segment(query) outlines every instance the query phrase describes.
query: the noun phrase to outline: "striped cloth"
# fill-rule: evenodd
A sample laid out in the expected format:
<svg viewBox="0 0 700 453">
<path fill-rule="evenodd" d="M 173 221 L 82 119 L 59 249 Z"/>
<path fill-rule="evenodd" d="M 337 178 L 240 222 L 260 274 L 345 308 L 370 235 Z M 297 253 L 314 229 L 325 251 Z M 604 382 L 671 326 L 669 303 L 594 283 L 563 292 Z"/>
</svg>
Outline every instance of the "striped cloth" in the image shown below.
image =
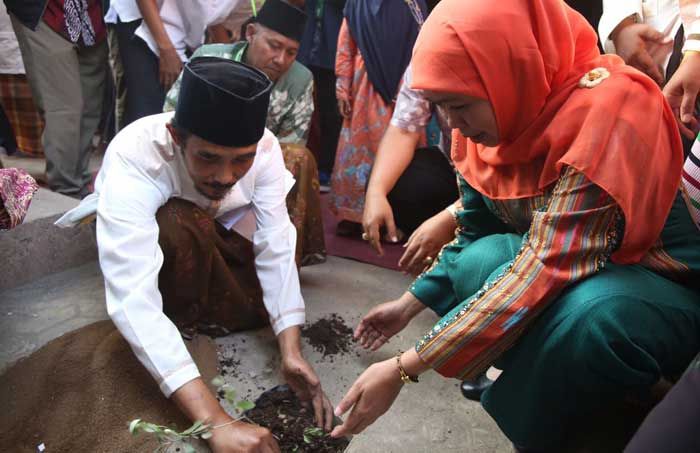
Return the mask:
<svg viewBox="0 0 700 453">
<path fill-rule="evenodd" d="M 18 149 L 33 157 L 43 157 L 44 153 L 41 140 L 44 124 L 34 103 L 30 87 L 25 74 L 0 74 L 0 101 L 14 132 Z"/>
<path fill-rule="evenodd" d="M 684 165 L 682 176 L 682 180 L 689 210 L 695 224 L 700 230 L 700 135 L 699 135 Z"/>
<path fill-rule="evenodd" d="M 444 376 L 471 379 L 479 375 L 503 352 L 515 343 L 529 324 L 566 288 L 594 274 L 605 265 L 610 255 L 619 244 L 619 207 L 610 196 L 580 173 L 568 166 L 551 194 L 546 209 L 533 214 L 528 234 L 524 238 L 522 250 L 497 279 L 488 283 L 471 298 L 458 305 L 418 342 L 416 349 L 422 360 Z M 410 290 L 419 300 L 423 300 L 417 282 Z M 496 201 L 501 207 L 505 201 Z"/>
</svg>

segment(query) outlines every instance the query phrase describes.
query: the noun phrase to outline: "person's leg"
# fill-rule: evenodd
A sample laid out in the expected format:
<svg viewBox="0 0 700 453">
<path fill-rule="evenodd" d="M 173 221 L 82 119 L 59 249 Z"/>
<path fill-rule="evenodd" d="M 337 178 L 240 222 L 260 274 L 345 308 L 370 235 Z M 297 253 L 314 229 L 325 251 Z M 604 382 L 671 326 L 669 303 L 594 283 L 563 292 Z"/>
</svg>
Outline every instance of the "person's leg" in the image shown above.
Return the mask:
<svg viewBox="0 0 700 453">
<path fill-rule="evenodd" d="M 203 210 L 191 203 L 180 199 L 171 199 L 158 211 L 156 216 L 160 230 L 159 243 L 164 255 L 164 261 L 159 276 L 159 286 L 163 299 L 164 311 L 178 327 L 185 330 L 196 330 L 216 336 L 239 330 L 261 327 L 269 323 L 262 299 L 262 292 L 255 268 L 252 243 L 235 232 L 227 230 Z"/>
<path fill-rule="evenodd" d="M 126 95 L 126 87 L 124 79 L 124 71 L 121 59 L 119 47 L 119 41 L 116 29 L 114 25 L 108 24 L 108 34 L 109 58 L 115 90 L 115 131 L 118 132 L 121 130 L 124 120 L 125 103 Z"/>
<path fill-rule="evenodd" d="M 666 396 L 651 412 L 625 449 L 625 453 L 654 453 L 658 452 L 671 453 L 677 453 L 696 452 L 700 451 L 700 431 L 697 424 L 700 420 L 700 355 L 698 355 L 681 379 L 677 382 Z"/>
<path fill-rule="evenodd" d="M 25 67 L 33 92 L 37 93 L 37 103 L 44 115 L 45 125 L 42 140 L 46 157 L 46 168 L 49 187 L 53 190 L 67 195 L 78 196 L 84 185 L 83 171 L 81 167 L 81 132 L 78 126 L 81 121 L 84 100 L 82 95 L 79 64 L 76 47 L 51 29 L 44 22 L 40 22 L 36 30 L 32 31 L 22 24 L 12 16 L 13 25 L 23 54 L 29 62 Z"/>
<path fill-rule="evenodd" d="M 335 93 L 335 85 L 336 79 L 334 70 L 317 67 L 312 67 L 317 94 L 320 113 L 321 149 L 320 158 L 318 164 L 319 173 L 321 178 L 321 184 L 329 185 L 330 181 L 330 176 L 332 172 L 338 143 L 338 138 L 342 124 L 342 118 L 338 109 Z"/>
<path fill-rule="evenodd" d="M 496 364 L 504 372 L 482 398 L 482 404 L 508 437 L 517 445 L 530 449 L 545 451 L 562 451 L 562 443 L 582 429 L 581 421 L 590 422 L 599 415 L 595 413 L 632 395 L 645 395 L 662 377 L 679 375 L 700 347 L 700 301 L 697 293 L 657 275 L 639 266 L 620 266 L 609 264 L 603 271 L 566 290 L 535 322 L 514 347 L 504 354 Z"/>
<path fill-rule="evenodd" d="M 0 147 L 4 148 L 5 152 L 11 155 L 16 151 L 17 145 L 15 138 L 14 132 L 10 123 L 6 115 L 2 105 L 0 105 Z"/>
<path fill-rule="evenodd" d="M 388 195 L 388 199 L 393 211 L 396 224 L 405 234 L 409 235 L 425 221 L 456 201 L 459 196 L 455 173 L 451 166 L 438 147 L 434 147 L 417 149 L 414 157 L 409 166 L 404 172 Z"/>
<path fill-rule="evenodd" d="M 105 89 L 108 65 L 108 47 L 106 40 L 94 46 L 79 49 L 78 56 L 81 89 L 83 101 L 83 106 L 80 124 L 80 152 L 76 174 L 82 174 L 82 183 L 83 191 L 82 195 L 86 195 L 87 186 L 91 180 L 91 175 L 89 171 L 89 162 L 92 151 L 92 140 L 99 126 L 105 94 Z"/>
<path fill-rule="evenodd" d="M 134 34 L 142 20 L 125 23 L 119 22 L 113 26 L 117 35 L 120 57 L 123 69 L 124 83 L 126 87 L 125 106 L 122 128 L 134 121 L 145 116 L 161 113 L 165 97 L 165 92 L 158 78 L 159 70 L 159 61 L 157 56 L 150 50 L 145 42 Z"/>
<path fill-rule="evenodd" d="M 292 174 L 296 180 L 295 184 L 287 195 L 287 206 L 291 220 L 297 231 L 296 260 L 298 266 L 304 266 L 322 263 L 326 261 L 326 251 L 321 210 L 318 173 L 315 159 L 310 151 L 301 145 L 287 144 L 282 144 L 283 155 L 286 167 Z"/>
</svg>

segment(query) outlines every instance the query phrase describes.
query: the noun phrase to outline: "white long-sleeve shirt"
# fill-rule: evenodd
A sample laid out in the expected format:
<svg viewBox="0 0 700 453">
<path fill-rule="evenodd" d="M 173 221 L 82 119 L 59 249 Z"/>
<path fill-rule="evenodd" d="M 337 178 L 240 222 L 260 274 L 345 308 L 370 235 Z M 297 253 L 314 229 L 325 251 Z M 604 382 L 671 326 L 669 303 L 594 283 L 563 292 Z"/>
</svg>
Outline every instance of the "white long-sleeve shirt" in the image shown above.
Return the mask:
<svg viewBox="0 0 700 453">
<path fill-rule="evenodd" d="M 163 312 L 161 295 L 158 288 L 158 275 L 163 263 L 163 254 L 158 243 L 159 230 L 156 218 L 156 211 L 172 197 L 185 199 L 210 212 L 223 225 L 231 229 L 249 211 L 256 222 L 252 235 L 256 269 L 263 291 L 263 299 L 273 329 L 276 334 L 289 327 L 305 323 L 305 312 L 294 255 L 297 232 L 289 219 L 285 197 L 295 180 L 285 168 L 281 149 L 274 135 L 267 130 L 259 143 L 252 167 L 221 202 L 212 202 L 197 192 L 185 167 L 181 151 L 173 142 L 165 126 L 174 113 L 166 113 L 143 118 L 131 124 L 116 136 L 108 148 L 103 165 L 97 177 L 95 192 L 83 201 L 79 207 L 68 213 L 56 223 L 65 227 L 96 210 L 97 218 L 97 239 L 100 264 L 105 279 L 107 310 L 114 323 L 167 396 L 192 379 L 199 377 L 199 373 L 186 348 L 177 328 Z"/>
<path fill-rule="evenodd" d="M 186 53 L 187 49 L 193 50 L 204 43 L 205 32 L 207 27 L 224 22 L 240 0 L 155 0 L 166 32 L 183 62 L 187 60 Z M 122 22 L 127 22 L 140 19 L 142 16 L 136 0 L 112 0 L 110 7 L 105 16 L 105 22 L 111 24 L 116 23 L 118 17 Z M 135 32 L 135 35 L 143 39 L 154 54 L 160 55 L 154 38 L 146 23 L 142 22 Z"/>
<path fill-rule="evenodd" d="M 673 39 L 678 31 L 679 27 L 683 24 L 686 38 L 683 51 L 692 50 L 700 50 L 700 0 L 603 0 L 603 12 L 598 29 L 601 42 L 606 52 L 615 53 L 614 45 L 610 39 L 610 35 L 617 25 L 626 18 L 634 15 L 638 23 L 644 23 L 663 33 L 669 38 Z M 670 58 L 670 51 L 663 63 L 663 68 L 667 65 Z"/>
</svg>

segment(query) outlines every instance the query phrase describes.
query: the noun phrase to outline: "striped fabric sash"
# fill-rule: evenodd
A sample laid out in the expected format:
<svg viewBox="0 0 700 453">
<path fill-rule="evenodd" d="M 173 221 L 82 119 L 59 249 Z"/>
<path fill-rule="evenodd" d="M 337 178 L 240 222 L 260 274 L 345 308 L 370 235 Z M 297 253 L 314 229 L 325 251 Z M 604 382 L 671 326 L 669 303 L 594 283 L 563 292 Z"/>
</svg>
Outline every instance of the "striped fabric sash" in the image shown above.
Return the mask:
<svg viewBox="0 0 700 453">
<path fill-rule="evenodd" d="M 684 165 L 682 176 L 682 182 L 687 198 L 688 207 L 692 218 L 697 227 L 700 229 L 700 137 L 699 135 Z"/>
</svg>

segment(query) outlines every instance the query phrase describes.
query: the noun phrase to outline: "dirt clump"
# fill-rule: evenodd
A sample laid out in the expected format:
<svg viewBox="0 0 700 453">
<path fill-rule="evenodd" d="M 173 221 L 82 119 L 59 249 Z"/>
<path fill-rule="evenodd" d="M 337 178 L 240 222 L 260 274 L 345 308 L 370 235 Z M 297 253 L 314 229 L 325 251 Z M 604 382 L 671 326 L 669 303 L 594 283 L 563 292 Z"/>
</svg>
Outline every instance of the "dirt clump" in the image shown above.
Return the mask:
<svg viewBox="0 0 700 453">
<path fill-rule="evenodd" d="M 347 326 L 342 317 L 336 314 L 333 314 L 328 317 L 322 318 L 302 328 L 302 335 L 316 351 L 320 352 L 325 357 L 337 355 L 351 352 L 352 345 L 355 341 L 353 337 L 353 330 Z"/>
<path fill-rule="evenodd" d="M 287 385 L 280 385 L 263 393 L 255 402 L 256 406 L 245 414 L 251 421 L 269 429 L 275 437 L 282 452 L 309 453 L 340 453 L 345 451 L 350 441 L 346 438 L 334 439 L 316 428 L 312 408 L 304 408 L 301 403 Z"/>
</svg>

